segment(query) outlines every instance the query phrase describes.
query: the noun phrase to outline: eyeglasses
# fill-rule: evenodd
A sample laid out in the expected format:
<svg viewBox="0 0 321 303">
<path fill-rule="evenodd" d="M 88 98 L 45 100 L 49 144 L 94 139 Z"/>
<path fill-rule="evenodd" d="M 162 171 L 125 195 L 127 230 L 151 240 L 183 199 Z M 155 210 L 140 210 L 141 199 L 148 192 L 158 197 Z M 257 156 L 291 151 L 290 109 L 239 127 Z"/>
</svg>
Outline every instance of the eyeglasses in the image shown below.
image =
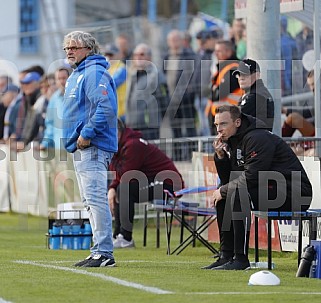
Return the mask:
<svg viewBox="0 0 321 303">
<path fill-rule="evenodd" d="M 69 47 L 66 47 L 62 49 L 66 52 L 70 51 L 75 52 L 80 49 L 89 48 L 87 47 L 82 47 L 73 46 Z"/>
<path fill-rule="evenodd" d="M 132 55 L 137 57 L 140 56 L 145 56 L 145 53 L 135 53 Z"/>
</svg>

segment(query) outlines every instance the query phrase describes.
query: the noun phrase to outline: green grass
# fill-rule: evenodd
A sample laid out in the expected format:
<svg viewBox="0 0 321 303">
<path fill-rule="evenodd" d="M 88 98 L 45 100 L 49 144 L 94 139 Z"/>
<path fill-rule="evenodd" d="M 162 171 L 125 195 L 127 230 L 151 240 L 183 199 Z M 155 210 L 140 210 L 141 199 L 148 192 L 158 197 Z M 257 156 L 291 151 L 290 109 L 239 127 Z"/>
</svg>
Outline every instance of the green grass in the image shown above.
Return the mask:
<svg viewBox="0 0 321 303">
<path fill-rule="evenodd" d="M 274 253 L 273 258 L 276 268 L 273 272 L 281 279 L 281 285 L 272 287 L 247 286 L 249 278 L 256 270 L 234 272 L 212 271 L 201 270 L 200 267 L 213 262 L 212 255 L 204 246 L 189 247 L 179 255 L 166 256 L 165 232 L 162 227 L 161 234 L 161 249 L 155 249 L 155 231 L 152 221 L 148 229 L 148 240 L 147 247 L 142 247 L 142 222 L 136 222 L 134 236 L 137 249 L 115 250 L 115 256 L 118 266 L 114 268 L 75 269 L 72 264 L 88 255 L 88 251 L 58 250 L 50 250 L 45 248 L 45 234 L 47 230 L 47 219 L 15 214 L 0 214 L 0 299 L 11 302 L 163 302 L 194 302 L 294 302 L 320 302 L 321 294 L 321 279 L 296 278 L 296 253 Z M 146 291 L 146 287 L 153 287 L 159 290 L 171 292 L 171 294 L 157 294 Z M 131 287 L 130 282 L 144 286 L 145 290 Z M 178 240 L 178 228 L 174 228 L 174 239 Z M 17 263 L 18 260 L 30 263 Z M 115 278 L 120 280 L 110 281 Z"/>
</svg>

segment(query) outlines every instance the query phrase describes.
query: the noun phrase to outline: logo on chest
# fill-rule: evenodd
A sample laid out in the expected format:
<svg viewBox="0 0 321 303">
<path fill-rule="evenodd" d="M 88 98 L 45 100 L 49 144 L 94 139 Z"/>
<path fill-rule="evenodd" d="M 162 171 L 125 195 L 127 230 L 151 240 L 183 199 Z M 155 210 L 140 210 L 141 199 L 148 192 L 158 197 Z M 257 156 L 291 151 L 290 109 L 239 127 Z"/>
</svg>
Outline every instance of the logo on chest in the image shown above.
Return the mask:
<svg viewBox="0 0 321 303">
<path fill-rule="evenodd" d="M 243 166 L 245 162 L 244 160 L 244 156 L 242 155 L 242 151 L 241 149 L 237 149 L 236 152 L 236 161 L 238 166 Z"/>
</svg>

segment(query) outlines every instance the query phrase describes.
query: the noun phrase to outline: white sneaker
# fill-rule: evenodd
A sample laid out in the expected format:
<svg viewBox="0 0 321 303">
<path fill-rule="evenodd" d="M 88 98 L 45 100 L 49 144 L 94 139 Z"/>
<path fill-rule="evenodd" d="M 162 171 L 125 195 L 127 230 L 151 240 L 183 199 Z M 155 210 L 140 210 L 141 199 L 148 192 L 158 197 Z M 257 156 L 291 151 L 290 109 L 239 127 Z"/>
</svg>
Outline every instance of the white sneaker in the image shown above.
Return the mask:
<svg viewBox="0 0 321 303">
<path fill-rule="evenodd" d="M 135 244 L 133 239 L 130 241 L 125 240 L 122 234 L 118 234 L 113 242 L 114 248 L 131 248 L 135 247 Z"/>
</svg>

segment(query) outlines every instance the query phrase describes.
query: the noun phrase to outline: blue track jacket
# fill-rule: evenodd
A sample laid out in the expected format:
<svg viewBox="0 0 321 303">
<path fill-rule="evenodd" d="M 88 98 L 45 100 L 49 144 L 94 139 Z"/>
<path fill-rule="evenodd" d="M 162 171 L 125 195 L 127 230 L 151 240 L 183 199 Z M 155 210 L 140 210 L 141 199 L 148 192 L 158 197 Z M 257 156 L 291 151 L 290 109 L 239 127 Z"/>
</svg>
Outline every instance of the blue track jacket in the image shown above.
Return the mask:
<svg viewBox="0 0 321 303">
<path fill-rule="evenodd" d="M 77 138 L 81 135 L 85 139 L 90 139 L 92 145 L 109 152 L 117 152 L 118 141 L 117 138 L 117 100 L 115 84 L 112 78 L 108 72 L 109 64 L 103 56 L 99 55 L 91 55 L 81 62 L 69 77 L 66 86 L 63 105 L 63 131 L 64 145 L 67 151 L 71 153 L 76 151 Z"/>
</svg>

